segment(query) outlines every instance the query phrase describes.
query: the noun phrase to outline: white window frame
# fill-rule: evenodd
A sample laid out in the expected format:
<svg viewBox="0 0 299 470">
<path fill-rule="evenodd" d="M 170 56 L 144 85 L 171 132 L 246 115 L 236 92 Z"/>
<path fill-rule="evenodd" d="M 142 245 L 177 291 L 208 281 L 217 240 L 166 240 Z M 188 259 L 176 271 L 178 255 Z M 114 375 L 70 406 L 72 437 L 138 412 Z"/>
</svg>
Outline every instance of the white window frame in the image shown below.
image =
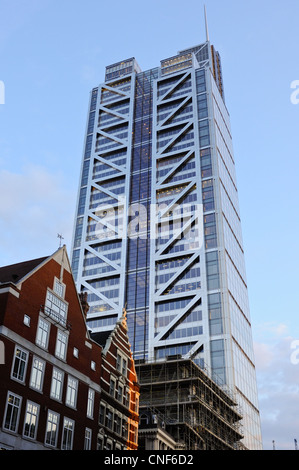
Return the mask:
<svg viewBox="0 0 299 470">
<path fill-rule="evenodd" d="M 94 415 L 94 411 L 95 395 L 95 390 L 89 388 L 88 392 L 87 407 L 87 417 L 91 419 L 93 419 Z"/>
<path fill-rule="evenodd" d="M 47 350 L 49 341 L 50 331 L 50 323 L 40 316 L 39 318 L 36 336 L 36 344 L 40 347 L 46 350 Z M 42 324 L 47 327 L 47 329 L 42 327 Z"/>
<path fill-rule="evenodd" d="M 11 371 L 11 379 L 23 384 L 25 383 L 29 355 L 28 351 L 21 347 L 17 345 L 15 345 L 14 356 Z M 19 351 L 22 355 L 26 356 L 24 358 L 20 356 L 17 355 L 17 351 Z M 17 365 L 17 373 L 15 376 L 15 370 L 14 370 Z"/>
<path fill-rule="evenodd" d="M 73 446 L 74 431 L 75 425 L 75 421 L 67 417 L 64 417 L 62 431 L 61 449 L 64 450 L 72 450 Z M 71 425 L 71 428 L 68 428 L 68 425 Z"/>
<path fill-rule="evenodd" d="M 40 405 L 36 403 L 29 400 L 27 400 L 24 420 L 23 431 L 23 435 L 26 439 L 35 440 L 36 440 L 37 431 L 38 427 L 39 413 L 40 409 Z M 26 424 L 27 416 L 30 416 L 30 421 L 29 426 L 31 427 L 33 423 L 34 418 L 35 419 L 34 428 L 34 434 L 32 437 L 30 434 L 26 434 Z M 36 410 L 36 412 L 34 412 L 34 407 Z M 29 407 L 33 408 L 31 409 L 31 411 Z"/>
<path fill-rule="evenodd" d="M 42 392 L 44 379 L 45 371 L 45 361 L 36 356 L 34 356 L 32 362 L 30 381 L 30 388 L 31 388 L 37 391 Z"/>
<path fill-rule="evenodd" d="M 73 350 L 73 356 L 77 358 L 79 357 L 79 351 L 77 347 L 74 347 Z"/>
<path fill-rule="evenodd" d="M 57 443 L 59 428 L 59 423 L 60 417 L 59 413 L 55 412 L 52 410 L 48 410 L 47 419 L 46 429 L 45 434 L 45 445 L 49 446 L 54 448 L 57 447 Z M 47 437 L 47 432 L 49 428 L 49 424 L 51 426 L 50 433 L 51 433 L 50 437 L 52 436 L 53 430 L 53 424 L 55 427 L 55 431 L 54 429 L 55 435 L 55 442 L 56 443 L 52 444 L 52 437 L 49 443 Z M 57 418 L 56 422 L 52 419 L 50 420 L 49 418 L 51 414 L 51 418 L 56 417 Z"/>
<path fill-rule="evenodd" d="M 66 359 L 67 352 L 68 338 L 68 334 L 67 334 L 59 328 L 57 328 L 57 333 L 55 351 L 55 356 L 60 359 L 65 361 Z"/>
<path fill-rule="evenodd" d="M 22 403 L 22 397 L 14 393 L 15 392 L 8 391 L 7 394 L 5 409 L 3 420 L 3 429 L 10 432 L 17 433 L 18 428 L 19 424 L 20 414 Z M 12 406 L 13 407 L 13 411 L 16 411 L 17 415 L 16 414 L 15 424 L 13 428 L 11 424 L 11 419 L 8 421 L 10 422 L 9 427 L 6 427 L 6 421 L 8 409 L 8 408 Z M 19 401 L 18 404 L 12 403 L 14 404 L 11 404 L 10 399 L 10 397 Z M 12 413 L 11 416 L 12 418 Z"/>
<path fill-rule="evenodd" d="M 78 388 L 78 380 L 72 376 L 69 375 L 68 378 L 67 382 L 66 399 L 66 405 L 74 409 L 76 409 L 77 404 Z"/>
<path fill-rule="evenodd" d="M 45 303 L 45 308 L 51 309 L 50 310 L 49 315 L 50 319 L 51 317 L 56 323 L 57 321 L 63 325 L 67 324 L 66 323 L 68 310 L 68 303 L 64 300 L 63 300 L 53 292 L 49 289 L 47 291 Z"/>
<path fill-rule="evenodd" d="M 84 448 L 84 450 L 91 450 L 92 436 L 92 430 L 89 428 L 85 428 Z"/>
<path fill-rule="evenodd" d="M 63 386 L 64 378 L 64 372 L 59 369 L 55 367 L 53 367 L 52 376 L 51 387 L 50 394 L 50 398 L 60 402 L 62 401 Z"/>
<path fill-rule="evenodd" d="M 24 314 L 24 317 L 23 322 L 25 326 L 30 327 L 31 317 L 26 314 Z"/>
<path fill-rule="evenodd" d="M 65 291 L 66 285 L 62 282 L 56 277 L 54 278 L 53 291 L 53 292 L 60 297 L 64 299 L 65 295 Z"/>
</svg>

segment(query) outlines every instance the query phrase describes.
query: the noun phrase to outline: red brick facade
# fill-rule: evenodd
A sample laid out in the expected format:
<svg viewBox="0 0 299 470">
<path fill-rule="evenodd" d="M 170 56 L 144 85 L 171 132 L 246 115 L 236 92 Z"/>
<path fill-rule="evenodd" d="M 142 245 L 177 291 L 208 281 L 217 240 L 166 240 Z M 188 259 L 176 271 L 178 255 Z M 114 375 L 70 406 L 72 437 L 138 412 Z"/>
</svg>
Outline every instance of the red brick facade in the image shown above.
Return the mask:
<svg viewBox="0 0 299 470">
<path fill-rule="evenodd" d="M 118 347 L 127 358 L 131 357 L 129 345 L 122 332 L 125 327 L 118 325 L 112 334 L 105 349 L 92 338 L 86 324 L 85 317 L 72 275 L 65 246 L 49 257 L 0 269 L 0 372 L 1 376 L 0 393 L 0 448 L 13 449 L 62 449 L 77 450 L 88 449 L 95 450 L 102 447 L 103 426 L 99 429 L 100 403 L 106 395 L 106 382 L 110 382 L 110 375 L 118 375 L 113 369 L 113 358 Z M 112 403 L 113 416 L 120 418 L 120 425 L 130 429 L 131 421 L 138 422 L 138 414 L 131 410 L 128 402 L 116 413 Z M 128 359 L 129 366 L 127 373 L 129 379 L 126 388 L 133 401 L 138 390 L 133 360 Z M 112 443 L 112 448 L 134 448 L 127 443 L 129 434 L 124 433 L 117 441 L 117 427 L 113 425 L 113 436 L 108 444 Z"/>
<path fill-rule="evenodd" d="M 129 450 L 137 450 L 138 446 L 138 434 L 139 386 L 137 382 L 137 377 L 129 343 L 127 332 L 126 318 L 124 313 L 123 318 L 118 321 L 115 328 L 108 338 L 105 345 L 102 355 L 101 398 L 99 424 L 100 422 L 99 444 L 100 448 L 104 448 L 109 450 L 126 448 Z M 97 337 L 96 333 L 93 337 Z"/>
</svg>

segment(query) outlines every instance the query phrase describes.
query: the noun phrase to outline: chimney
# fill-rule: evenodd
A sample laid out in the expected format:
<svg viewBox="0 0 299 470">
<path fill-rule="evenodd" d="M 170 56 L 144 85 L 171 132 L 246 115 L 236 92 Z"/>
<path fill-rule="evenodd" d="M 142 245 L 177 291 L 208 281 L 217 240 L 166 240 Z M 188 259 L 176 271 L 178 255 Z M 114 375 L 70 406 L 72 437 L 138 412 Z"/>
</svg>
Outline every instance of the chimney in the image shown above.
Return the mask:
<svg viewBox="0 0 299 470">
<path fill-rule="evenodd" d="M 79 294 L 80 302 L 81 300 L 81 305 L 85 318 L 87 317 L 87 314 L 89 310 L 89 305 L 87 301 L 87 292 L 82 292 Z"/>
</svg>

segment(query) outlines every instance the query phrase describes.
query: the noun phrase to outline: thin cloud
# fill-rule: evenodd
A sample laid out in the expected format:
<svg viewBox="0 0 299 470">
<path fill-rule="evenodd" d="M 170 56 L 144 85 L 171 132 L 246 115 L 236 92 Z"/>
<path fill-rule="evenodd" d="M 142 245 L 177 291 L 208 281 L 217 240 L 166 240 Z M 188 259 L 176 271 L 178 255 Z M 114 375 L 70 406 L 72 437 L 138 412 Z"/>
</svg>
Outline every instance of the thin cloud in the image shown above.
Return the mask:
<svg viewBox="0 0 299 470">
<path fill-rule="evenodd" d="M 289 450 L 293 448 L 293 443 L 295 438 L 299 437 L 299 372 L 299 364 L 295 364 L 292 360 L 292 354 L 294 350 L 292 346 L 295 338 L 289 335 L 286 325 L 282 324 L 270 324 L 267 329 L 268 335 L 266 341 L 255 343 L 255 350 L 257 377 L 262 428 L 263 440 L 265 450 L 272 449 L 274 440 L 276 449 Z M 262 326 L 263 330 L 266 330 L 265 325 Z"/>
<path fill-rule="evenodd" d="M 21 172 L 16 173 L 5 170 L 0 171 L 0 248 L 0 265 L 21 261 L 18 257 L 20 253 L 27 252 L 29 257 L 51 254 L 58 247 L 57 232 L 62 232 L 66 243 L 70 243 L 74 216 L 75 198 L 72 190 L 67 187 L 65 179 L 61 174 L 49 172 L 46 168 L 34 165 L 24 168 Z"/>
</svg>

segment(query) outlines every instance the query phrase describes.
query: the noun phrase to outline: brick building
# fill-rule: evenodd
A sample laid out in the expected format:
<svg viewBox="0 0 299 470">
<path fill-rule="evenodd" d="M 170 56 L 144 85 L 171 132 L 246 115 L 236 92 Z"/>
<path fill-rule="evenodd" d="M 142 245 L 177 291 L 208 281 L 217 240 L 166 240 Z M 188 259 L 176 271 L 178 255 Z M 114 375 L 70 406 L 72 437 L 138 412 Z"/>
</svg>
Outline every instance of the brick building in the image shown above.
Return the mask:
<svg viewBox="0 0 299 470">
<path fill-rule="evenodd" d="M 137 450 L 138 446 L 138 434 L 139 386 L 138 382 L 127 333 L 127 329 L 126 314 L 118 321 L 113 331 L 111 332 L 92 333 L 91 337 L 96 341 L 103 346 L 102 359 L 101 394 L 99 421 L 100 428 L 98 439 L 98 447 L 107 450 L 126 448 L 132 450 Z"/>
<path fill-rule="evenodd" d="M 131 410 L 131 399 L 135 401 L 135 393 L 138 397 L 138 388 L 133 360 L 131 360 L 129 343 L 125 334 L 126 322 L 124 317 L 106 340 L 99 343 L 91 335 L 86 326 L 86 313 L 88 309 L 84 295 L 77 293 L 65 247 L 62 247 L 50 256 L 0 268 L 0 436 L 0 449 L 54 449 L 71 450 L 111 448 L 135 448 L 130 443 L 130 426 L 138 420 L 138 410 Z M 100 406 L 106 393 L 104 383 L 109 382 L 111 374 L 124 384 L 124 391 L 129 400 L 120 404 L 117 395 L 111 396 L 109 405 L 114 419 L 110 431 L 114 433 L 112 439 L 103 445 L 103 425 L 99 431 Z M 119 350 L 123 358 L 127 359 L 126 375 L 113 370 L 113 354 Z M 117 402 L 117 411 L 112 405 Z"/>
</svg>

